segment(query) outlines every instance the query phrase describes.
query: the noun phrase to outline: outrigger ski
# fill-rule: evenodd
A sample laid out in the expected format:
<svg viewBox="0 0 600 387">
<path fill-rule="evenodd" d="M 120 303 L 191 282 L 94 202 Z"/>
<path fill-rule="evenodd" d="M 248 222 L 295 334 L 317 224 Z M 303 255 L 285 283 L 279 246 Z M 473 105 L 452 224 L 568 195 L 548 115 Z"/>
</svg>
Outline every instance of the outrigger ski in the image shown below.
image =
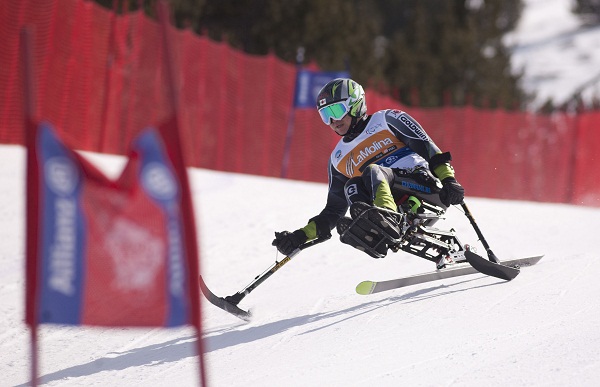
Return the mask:
<svg viewBox="0 0 600 387">
<path fill-rule="evenodd" d="M 245 321 L 250 321 L 251 317 L 250 311 L 245 311 L 238 307 L 239 302 L 280 268 L 288 262 L 302 250 L 328 240 L 331 236 L 317 238 L 302 245 L 288 256 L 274 263 L 261 274 L 255 277 L 253 281 L 243 289 L 233 295 L 225 297 L 218 297 L 207 287 L 201 275 L 199 279 L 202 292 L 206 298 L 210 303 L 231 314 Z"/>
<path fill-rule="evenodd" d="M 500 263 L 493 262 L 482 257 L 468 250 L 465 250 L 464 254 L 467 261 L 474 269 L 486 275 L 509 281 L 515 278 L 520 272 L 520 268 L 516 267 L 506 266 Z"/>
<path fill-rule="evenodd" d="M 239 300 L 236 303 L 232 296 L 224 298 L 216 296 L 206 285 L 202 277 L 203 276 L 199 276 L 200 285 L 202 292 L 208 301 L 214 305 L 239 318 L 246 321 L 250 321 L 251 315 L 250 311 L 245 311 L 241 309 L 236 305 Z"/>
</svg>

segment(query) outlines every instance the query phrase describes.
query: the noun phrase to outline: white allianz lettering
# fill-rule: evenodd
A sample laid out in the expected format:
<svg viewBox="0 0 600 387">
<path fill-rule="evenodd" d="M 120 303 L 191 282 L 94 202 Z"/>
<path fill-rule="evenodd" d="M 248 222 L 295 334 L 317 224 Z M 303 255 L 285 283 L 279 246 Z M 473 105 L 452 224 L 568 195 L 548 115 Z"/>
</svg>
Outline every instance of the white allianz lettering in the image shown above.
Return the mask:
<svg viewBox="0 0 600 387">
<path fill-rule="evenodd" d="M 184 257 L 182 232 L 176 219 L 172 217 L 168 222 L 167 228 L 168 238 L 168 255 L 170 263 L 170 290 L 171 294 L 178 297 L 184 294 L 183 284 L 185 280 L 184 271 Z"/>
<path fill-rule="evenodd" d="M 49 268 L 50 272 L 49 281 L 49 287 L 54 290 L 68 296 L 72 296 L 75 292 L 74 284 L 75 272 L 76 234 L 76 202 L 72 199 L 58 198 L 54 204 L 56 215 L 54 240 L 50 250 L 50 261 Z"/>
</svg>

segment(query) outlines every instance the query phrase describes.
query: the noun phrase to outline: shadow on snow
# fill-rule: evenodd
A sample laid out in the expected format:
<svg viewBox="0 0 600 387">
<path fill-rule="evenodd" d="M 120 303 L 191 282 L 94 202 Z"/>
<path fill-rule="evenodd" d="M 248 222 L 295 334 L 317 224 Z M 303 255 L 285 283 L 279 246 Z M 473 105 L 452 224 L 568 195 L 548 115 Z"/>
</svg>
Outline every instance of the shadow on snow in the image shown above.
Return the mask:
<svg viewBox="0 0 600 387">
<path fill-rule="evenodd" d="M 333 319 L 339 316 L 345 316 L 343 318 L 304 332 L 299 335 L 309 334 L 318 331 L 354 318 L 400 302 L 411 303 L 450 294 L 504 283 L 504 281 L 462 289 L 452 290 L 434 294 L 428 294 L 434 291 L 451 287 L 480 279 L 482 277 L 463 281 L 450 285 L 439 285 L 415 291 L 402 295 L 365 303 L 337 311 L 302 316 L 281 320 L 242 330 L 234 330 L 227 328 L 214 335 L 204 337 L 206 353 L 259 340 L 282 333 L 291 328 Z M 166 363 L 176 362 L 187 358 L 196 356 L 196 349 L 195 336 L 189 336 L 122 352 L 115 352 L 108 356 L 41 376 L 40 383 L 48 383 L 52 381 L 86 376 L 105 371 L 116 371 L 139 366 L 154 366 Z M 21 387 L 28 386 L 30 382 L 16 386 Z M 244 323 L 233 328 L 243 327 Z"/>
</svg>

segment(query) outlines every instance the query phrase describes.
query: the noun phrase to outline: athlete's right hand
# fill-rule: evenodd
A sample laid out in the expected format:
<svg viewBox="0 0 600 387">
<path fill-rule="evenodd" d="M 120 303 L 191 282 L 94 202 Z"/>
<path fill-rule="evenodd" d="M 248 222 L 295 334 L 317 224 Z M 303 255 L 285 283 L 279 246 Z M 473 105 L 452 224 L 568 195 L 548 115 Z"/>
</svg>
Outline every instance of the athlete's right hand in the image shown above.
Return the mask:
<svg viewBox="0 0 600 387">
<path fill-rule="evenodd" d="M 275 232 L 275 238 L 271 244 L 277 248 L 279 252 L 287 256 L 291 255 L 292 253 L 308 239 L 305 233 L 301 228 L 291 233 L 287 231 L 279 232 Z"/>
</svg>

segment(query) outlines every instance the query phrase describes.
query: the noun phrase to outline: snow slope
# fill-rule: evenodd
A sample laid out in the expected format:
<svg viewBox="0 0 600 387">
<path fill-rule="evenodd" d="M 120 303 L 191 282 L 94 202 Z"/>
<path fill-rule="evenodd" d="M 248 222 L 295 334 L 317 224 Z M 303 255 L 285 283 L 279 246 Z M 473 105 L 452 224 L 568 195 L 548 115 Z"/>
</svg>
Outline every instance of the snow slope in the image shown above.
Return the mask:
<svg viewBox="0 0 600 387">
<path fill-rule="evenodd" d="M 470 198 L 468 202 L 496 254 L 505 259 L 544 253 L 546 257 L 535 267 L 524 269 L 520 276 L 510 283 L 479 275 L 456 278 L 370 296 L 355 295 L 354 286 L 363 279 L 387 279 L 433 270 L 432 264 L 400 252 L 378 261 L 334 240 L 303 252 L 248 296 L 239 306 L 252 309 L 255 317 L 250 324 L 241 321 L 208 304 L 203 305 L 204 334 L 208 380 L 211 386 L 483 386 L 596 386 L 600 384 L 600 262 L 596 239 L 600 223 L 600 209 L 570 206 Z M 274 231 L 299 228 L 324 205 L 326 185 L 190 169 L 201 246 L 202 268 L 208 285 L 219 295 L 233 295 L 280 257 L 270 245 Z M 197 360 L 195 356 L 194 333 L 192 329 L 114 329 L 42 326 L 40 330 L 40 373 L 44 386 L 197 386 Z M 563 103 L 582 85 L 600 76 L 600 27 L 586 27 L 570 12 L 571 0 L 525 0 L 526 7 L 516 30 L 506 38 L 512 48 L 514 69 L 525 69 L 525 88 L 538 93 L 537 105 L 552 97 L 556 103 Z M 29 333 L 24 323 L 24 148 L 0 144 L 0 386 L 29 386 Z M 464 242 L 479 245 L 465 217 L 454 208 L 443 225 L 455 228 Z M 121 157 L 88 155 L 114 176 L 123 164 Z M 599 93 L 597 84 L 584 92 L 584 98 Z"/>
<path fill-rule="evenodd" d="M 505 42 L 512 52 L 512 64 L 515 71 L 524 71 L 523 85 L 524 89 L 537 94 L 533 106 L 539 106 L 551 97 L 557 106 L 569 101 L 575 93 L 581 91 L 583 98 L 588 104 L 593 97 L 600 98 L 600 26 L 588 26 L 576 15 L 570 12 L 575 1 L 569 0 L 523 0 L 524 8 L 516 29 L 505 37 Z"/>
<path fill-rule="evenodd" d="M 369 296 L 355 295 L 354 286 L 363 279 L 386 279 L 433 270 L 433 264 L 400 252 L 376 261 L 335 239 L 304 251 L 250 294 L 239 306 L 252 309 L 256 318 L 247 324 L 208 304 L 202 305 L 208 379 L 211 386 L 576 386 L 597 386 L 600 382 L 600 262 L 596 238 L 600 223 L 600 209 L 562 205 L 469 198 L 468 204 L 496 254 L 505 259 L 544 253 L 545 257 L 537 266 L 525 269 L 512 283 L 476 274 Z M 270 244 L 275 230 L 299 228 L 324 205 L 326 185 L 199 170 L 190 170 L 204 275 L 213 292 L 225 296 L 239 291 L 278 258 Z M 193 329 L 117 329 L 41 326 L 40 333 L 41 376 L 44 386 L 197 386 L 198 372 Z M 0 314 L 0 371 L 2 387 L 29 385 L 29 336 L 24 322 L 24 148 L 0 144 Z M 455 227 L 462 241 L 480 246 L 466 218 L 454 208 L 441 226 Z M 114 177 L 121 167 L 122 158 L 86 154 Z"/>
</svg>

